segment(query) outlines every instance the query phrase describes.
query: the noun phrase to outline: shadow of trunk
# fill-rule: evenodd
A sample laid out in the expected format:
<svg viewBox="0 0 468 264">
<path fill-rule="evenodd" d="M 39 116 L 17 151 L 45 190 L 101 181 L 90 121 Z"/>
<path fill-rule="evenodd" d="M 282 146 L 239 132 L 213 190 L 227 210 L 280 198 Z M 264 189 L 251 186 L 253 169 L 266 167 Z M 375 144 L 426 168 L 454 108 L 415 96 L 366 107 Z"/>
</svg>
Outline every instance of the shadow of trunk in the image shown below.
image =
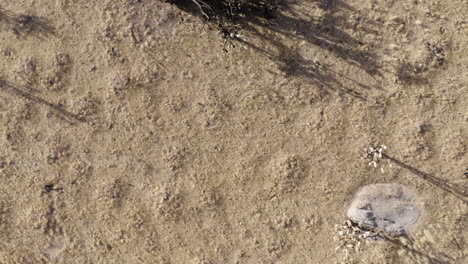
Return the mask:
<svg viewBox="0 0 468 264">
<path fill-rule="evenodd" d="M 436 186 L 454 195 L 463 201 L 463 202 L 468 203 L 468 191 L 464 188 L 461 187 L 442 179 L 436 177 L 404 163 L 397 159 L 382 153 L 382 157 L 387 159 L 400 166 L 408 170 L 414 174 Z"/>
</svg>

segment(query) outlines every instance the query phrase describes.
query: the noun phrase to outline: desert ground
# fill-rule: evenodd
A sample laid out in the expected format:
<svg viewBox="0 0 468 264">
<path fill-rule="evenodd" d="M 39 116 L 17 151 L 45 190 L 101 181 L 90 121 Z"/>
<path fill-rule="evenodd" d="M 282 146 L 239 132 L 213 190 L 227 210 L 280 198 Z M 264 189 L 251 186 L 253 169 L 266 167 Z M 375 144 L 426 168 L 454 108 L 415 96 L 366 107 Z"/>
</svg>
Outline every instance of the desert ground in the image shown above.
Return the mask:
<svg viewBox="0 0 468 264">
<path fill-rule="evenodd" d="M 165 1 L 151 0 L 1 0 L 0 5 L 0 263 L 117 263 L 206 264 L 263 263 L 468 263 L 467 151 L 468 133 L 468 1 L 427 0 L 361 0 L 281 1 L 273 19 L 251 18 L 243 24 L 236 41 L 224 51 L 223 39 L 213 25 L 204 21 L 201 15 Z M 356 191 L 367 184 L 391 182 L 405 185 L 417 194 L 416 202 L 422 211 L 421 219 L 407 237 L 390 240 L 366 241 L 359 252 L 338 250 L 335 226 L 346 221 L 346 211 Z M 385 158 L 376 169 L 365 157 L 365 147 L 386 145 Z"/>
</svg>

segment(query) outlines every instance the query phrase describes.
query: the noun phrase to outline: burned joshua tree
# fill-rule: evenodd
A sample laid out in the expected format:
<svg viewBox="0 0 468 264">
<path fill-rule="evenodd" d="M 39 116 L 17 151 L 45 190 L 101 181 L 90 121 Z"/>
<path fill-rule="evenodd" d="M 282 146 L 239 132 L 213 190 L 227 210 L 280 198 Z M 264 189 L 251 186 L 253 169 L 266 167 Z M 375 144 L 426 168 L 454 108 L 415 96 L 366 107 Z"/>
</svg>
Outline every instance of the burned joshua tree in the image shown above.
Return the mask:
<svg viewBox="0 0 468 264">
<path fill-rule="evenodd" d="M 224 51 L 227 51 L 227 48 L 234 47 L 234 41 L 246 41 L 239 32 L 243 29 L 243 24 L 248 22 L 249 20 L 264 19 L 269 20 L 274 18 L 274 14 L 278 5 L 278 0 L 166 0 L 166 1 L 174 4 L 179 8 L 194 15 L 200 16 L 208 23 L 215 26 L 224 41 Z"/>
</svg>

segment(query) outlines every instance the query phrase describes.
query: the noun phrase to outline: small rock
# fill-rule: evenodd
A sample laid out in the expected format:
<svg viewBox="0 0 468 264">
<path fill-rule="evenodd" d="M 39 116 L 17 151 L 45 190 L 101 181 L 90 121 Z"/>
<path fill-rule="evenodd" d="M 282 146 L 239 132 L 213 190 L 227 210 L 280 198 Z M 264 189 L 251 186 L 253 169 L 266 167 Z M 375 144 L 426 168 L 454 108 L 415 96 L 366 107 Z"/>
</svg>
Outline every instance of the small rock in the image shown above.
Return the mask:
<svg viewBox="0 0 468 264">
<path fill-rule="evenodd" d="M 398 45 L 394 43 L 391 43 L 389 46 L 390 49 L 394 50 L 398 49 Z"/>
</svg>

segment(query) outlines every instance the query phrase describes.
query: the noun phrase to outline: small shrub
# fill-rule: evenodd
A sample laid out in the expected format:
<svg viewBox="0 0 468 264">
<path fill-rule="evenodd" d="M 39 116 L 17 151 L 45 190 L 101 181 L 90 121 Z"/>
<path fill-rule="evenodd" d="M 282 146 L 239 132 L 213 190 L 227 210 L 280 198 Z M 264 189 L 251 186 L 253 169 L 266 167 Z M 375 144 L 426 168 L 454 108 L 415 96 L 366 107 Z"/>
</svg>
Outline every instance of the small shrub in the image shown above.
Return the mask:
<svg viewBox="0 0 468 264">
<path fill-rule="evenodd" d="M 224 51 L 227 51 L 228 47 L 234 46 L 234 41 L 244 41 L 239 33 L 243 26 L 250 21 L 257 21 L 260 19 L 270 20 L 274 18 L 278 4 L 278 0 L 165 0 L 175 5 L 180 9 L 195 15 L 200 16 L 208 23 L 216 26 L 218 31 L 224 40 Z"/>
</svg>

